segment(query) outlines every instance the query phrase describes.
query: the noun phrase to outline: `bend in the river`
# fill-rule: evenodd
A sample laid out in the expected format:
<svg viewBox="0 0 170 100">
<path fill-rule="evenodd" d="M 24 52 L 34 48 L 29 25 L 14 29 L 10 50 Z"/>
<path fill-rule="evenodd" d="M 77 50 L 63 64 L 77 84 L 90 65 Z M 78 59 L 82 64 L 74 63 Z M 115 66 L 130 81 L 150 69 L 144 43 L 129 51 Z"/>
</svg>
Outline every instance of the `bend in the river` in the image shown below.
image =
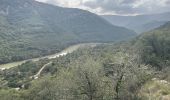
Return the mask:
<svg viewBox="0 0 170 100">
<path fill-rule="evenodd" d="M 93 47 L 97 45 L 97 44 L 101 44 L 99 43 L 83 43 L 81 44 L 73 45 L 69 47 L 58 53 L 57 53 L 50 55 L 49 55 L 42 57 L 30 59 L 21 61 L 13 62 L 5 64 L 1 64 L 0 66 L 0 70 L 3 70 L 8 69 L 13 67 L 18 66 L 26 62 L 27 61 L 38 61 L 38 60 L 46 58 L 51 59 L 58 57 L 63 56 L 69 53 L 71 53 L 79 48 L 85 47 L 88 46 L 92 46 Z"/>
</svg>

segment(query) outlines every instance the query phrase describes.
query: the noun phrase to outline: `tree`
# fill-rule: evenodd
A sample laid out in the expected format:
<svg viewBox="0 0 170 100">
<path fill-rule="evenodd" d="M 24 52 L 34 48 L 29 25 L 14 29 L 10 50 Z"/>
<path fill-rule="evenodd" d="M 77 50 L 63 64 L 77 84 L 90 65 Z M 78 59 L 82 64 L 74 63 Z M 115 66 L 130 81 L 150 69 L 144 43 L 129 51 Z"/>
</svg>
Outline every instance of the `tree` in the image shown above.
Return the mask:
<svg viewBox="0 0 170 100">
<path fill-rule="evenodd" d="M 149 77 L 150 79 L 149 75 L 151 74 L 149 70 L 148 72 L 145 68 L 147 68 L 147 66 L 139 65 L 141 64 L 136 63 L 135 58 L 134 56 L 130 56 L 129 54 L 121 52 L 119 52 L 115 54 L 115 55 L 112 59 L 112 61 L 104 63 L 104 67 L 106 75 L 111 79 L 113 84 L 112 84 L 114 88 L 113 89 L 115 92 L 115 100 L 125 100 L 123 99 L 129 100 L 134 99 L 136 97 L 137 93 L 138 90 L 142 83 L 143 84 Z"/>
<path fill-rule="evenodd" d="M 78 99 L 79 100 L 112 100 L 113 94 L 114 93 L 109 90 L 111 90 L 110 87 L 111 85 L 108 79 L 105 75 L 103 71 L 103 68 L 101 62 L 93 59 L 91 57 L 85 58 L 87 57 L 83 58 L 82 58 L 76 61 L 77 63 L 74 64 L 72 68 L 73 68 L 74 78 L 75 87 L 75 92 L 74 92 Z"/>
</svg>

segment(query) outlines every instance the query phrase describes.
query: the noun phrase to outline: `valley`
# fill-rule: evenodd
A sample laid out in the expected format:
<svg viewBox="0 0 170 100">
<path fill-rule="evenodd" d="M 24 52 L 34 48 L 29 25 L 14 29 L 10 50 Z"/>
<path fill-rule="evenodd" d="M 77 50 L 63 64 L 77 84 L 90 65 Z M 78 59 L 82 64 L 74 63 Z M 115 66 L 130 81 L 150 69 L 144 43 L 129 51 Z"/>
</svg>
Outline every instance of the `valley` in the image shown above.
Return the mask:
<svg viewBox="0 0 170 100">
<path fill-rule="evenodd" d="M 88 47 L 90 47 L 88 46 L 93 47 L 100 44 L 101 43 L 85 43 L 83 44 L 79 44 L 71 46 L 70 46 L 67 48 L 58 53 L 52 54 L 53 55 L 48 55 L 43 57 L 35 58 L 26 60 L 15 62 L 13 62 L 5 64 L 0 65 L 0 69 L 3 70 L 7 69 L 21 65 L 26 62 L 29 61 L 39 61 L 41 59 L 54 59 L 54 58 L 67 55 L 69 53 L 71 53 L 76 50 L 80 48 Z"/>
<path fill-rule="evenodd" d="M 170 11 L 166 10 L 170 8 L 168 0 L 157 1 L 147 0 L 102 0 L 21 0 L 0 0 L 0 100 L 170 100 Z"/>
<path fill-rule="evenodd" d="M 39 57 L 56 53 L 71 45 L 80 43 L 99 42 L 112 42 L 124 40 L 131 38 L 137 35 L 133 30 L 130 30 L 123 27 L 114 26 L 99 16 L 90 12 L 84 10 L 73 8 L 65 8 L 52 5 L 46 4 L 32 0 L 1 0 L 0 7 L 0 11 L 5 13 L 0 13 L 0 64 L 24 60 Z M 6 9 L 8 9 L 8 14 L 6 14 Z"/>
</svg>

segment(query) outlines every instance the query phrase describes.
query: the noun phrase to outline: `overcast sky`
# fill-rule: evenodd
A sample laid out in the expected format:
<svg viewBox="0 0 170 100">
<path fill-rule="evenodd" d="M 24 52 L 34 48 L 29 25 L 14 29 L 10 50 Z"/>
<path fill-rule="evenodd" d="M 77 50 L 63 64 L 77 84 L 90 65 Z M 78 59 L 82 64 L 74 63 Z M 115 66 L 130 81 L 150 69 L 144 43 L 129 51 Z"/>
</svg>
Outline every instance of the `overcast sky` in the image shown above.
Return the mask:
<svg viewBox="0 0 170 100">
<path fill-rule="evenodd" d="M 95 13 L 100 14 L 109 14 L 128 15 L 145 14 L 161 13 L 170 11 L 170 0 L 36 0 L 38 1 L 53 4 L 59 6 L 65 7 L 78 8 L 88 10 Z"/>
</svg>

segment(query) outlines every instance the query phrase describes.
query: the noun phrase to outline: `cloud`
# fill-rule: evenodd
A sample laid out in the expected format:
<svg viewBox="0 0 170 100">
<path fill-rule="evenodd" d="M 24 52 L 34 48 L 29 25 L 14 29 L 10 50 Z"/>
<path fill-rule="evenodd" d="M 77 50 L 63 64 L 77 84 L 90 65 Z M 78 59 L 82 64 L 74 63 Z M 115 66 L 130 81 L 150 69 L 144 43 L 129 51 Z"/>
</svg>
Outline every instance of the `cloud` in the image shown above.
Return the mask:
<svg viewBox="0 0 170 100">
<path fill-rule="evenodd" d="M 168 12 L 170 8 L 170 0 L 37 0 L 39 1 L 48 3 L 53 4 L 64 7 L 79 8 L 91 11 L 92 12 L 99 14 L 117 14 L 126 15 L 143 14 L 148 14 L 155 13 Z"/>
</svg>

